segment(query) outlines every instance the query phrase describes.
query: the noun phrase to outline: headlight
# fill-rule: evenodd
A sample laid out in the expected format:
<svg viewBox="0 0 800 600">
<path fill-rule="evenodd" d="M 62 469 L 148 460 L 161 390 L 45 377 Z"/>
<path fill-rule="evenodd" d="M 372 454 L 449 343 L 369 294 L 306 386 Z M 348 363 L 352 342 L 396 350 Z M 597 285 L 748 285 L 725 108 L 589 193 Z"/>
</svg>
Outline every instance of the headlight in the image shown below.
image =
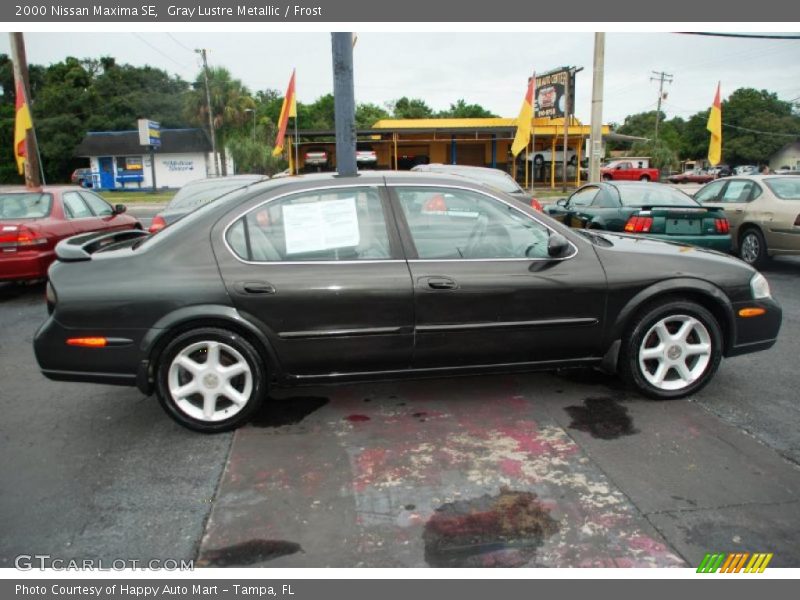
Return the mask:
<svg viewBox="0 0 800 600">
<path fill-rule="evenodd" d="M 754 300 L 755 299 L 759 299 L 770 298 L 771 296 L 770 288 L 767 279 L 762 274 L 757 273 L 751 278 L 750 285 Z"/>
</svg>

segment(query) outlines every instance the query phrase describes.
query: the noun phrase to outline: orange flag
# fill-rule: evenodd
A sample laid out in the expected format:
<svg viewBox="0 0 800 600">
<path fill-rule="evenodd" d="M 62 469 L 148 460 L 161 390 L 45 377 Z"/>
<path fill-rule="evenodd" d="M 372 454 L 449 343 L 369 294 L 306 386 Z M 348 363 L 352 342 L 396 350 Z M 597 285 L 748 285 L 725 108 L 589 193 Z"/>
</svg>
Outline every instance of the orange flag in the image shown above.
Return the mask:
<svg viewBox="0 0 800 600">
<path fill-rule="evenodd" d="M 512 154 L 516 156 L 527 147 L 531 137 L 535 83 L 535 76 L 530 78 L 525 98 L 522 105 L 517 121 L 517 129 L 511 150 Z"/>
<path fill-rule="evenodd" d="M 293 71 L 283 103 L 278 123 L 279 129 L 276 139 L 273 152 L 273 156 L 278 157 L 283 152 L 286 133 L 289 117 L 297 118 L 297 114 L 295 85 L 295 69 Z"/>
<path fill-rule="evenodd" d="M 14 152 L 18 168 L 19 174 L 24 174 L 24 168 L 27 157 L 27 151 L 26 136 L 27 130 L 32 128 L 32 121 L 28 105 L 25 99 L 22 83 L 19 79 L 16 83 L 16 99 L 15 106 L 16 110 L 14 138 Z"/>
</svg>

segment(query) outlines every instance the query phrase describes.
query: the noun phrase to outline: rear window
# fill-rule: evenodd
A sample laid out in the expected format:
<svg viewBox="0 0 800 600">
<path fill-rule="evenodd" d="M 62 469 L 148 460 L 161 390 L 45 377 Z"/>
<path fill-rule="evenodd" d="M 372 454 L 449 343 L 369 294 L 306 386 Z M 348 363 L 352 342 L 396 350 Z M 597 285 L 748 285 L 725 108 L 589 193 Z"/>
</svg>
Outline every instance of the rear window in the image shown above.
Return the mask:
<svg viewBox="0 0 800 600">
<path fill-rule="evenodd" d="M 181 189 L 177 193 L 166 207 L 166 211 L 178 210 L 187 211 L 193 210 L 215 200 L 224 195 L 232 191 L 248 186 L 253 182 L 245 180 L 228 181 L 220 180 L 192 184 L 188 184 Z"/>
<path fill-rule="evenodd" d="M 764 182 L 769 188 L 778 198 L 786 200 L 800 200 L 800 177 L 793 176 L 784 178 L 773 178 L 765 179 Z"/>
<path fill-rule="evenodd" d="M 50 215 L 52 206 L 52 197 L 50 194 L 38 193 L 2 193 L 0 196 L 0 219 L 29 219 L 42 218 Z"/>
<path fill-rule="evenodd" d="M 617 187 L 623 205 L 636 207 L 645 206 L 678 206 L 697 207 L 698 203 L 687 195 L 668 186 L 654 183 L 653 184 L 633 185 L 621 185 Z"/>
</svg>

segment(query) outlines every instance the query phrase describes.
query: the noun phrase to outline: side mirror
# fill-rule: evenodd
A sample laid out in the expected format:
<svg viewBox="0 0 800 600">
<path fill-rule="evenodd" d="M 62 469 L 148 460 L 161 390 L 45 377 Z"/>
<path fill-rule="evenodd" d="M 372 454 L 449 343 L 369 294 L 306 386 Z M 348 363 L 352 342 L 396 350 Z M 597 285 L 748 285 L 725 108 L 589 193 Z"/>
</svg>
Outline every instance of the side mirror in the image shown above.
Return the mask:
<svg viewBox="0 0 800 600">
<path fill-rule="evenodd" d="M 127 209 L 126 205 L 122 204 L 116 204 L 114 207 L 113 214 L 116 215 L 124 213 Z"/>
<path fill-rule="evenodd" d="M 569 249 L 569 242 L 565 237 L 558 233 L 554 233 L 550 235 L 548 242 L 548 255 L 553 258 L 559 258 L 565 255 Z"/>
<path fill-rule="evenodd" d="M 568 200 L 567 198 L 560 198 L 556 203 L 557 206 L 566 207 Z"/>
</svg>

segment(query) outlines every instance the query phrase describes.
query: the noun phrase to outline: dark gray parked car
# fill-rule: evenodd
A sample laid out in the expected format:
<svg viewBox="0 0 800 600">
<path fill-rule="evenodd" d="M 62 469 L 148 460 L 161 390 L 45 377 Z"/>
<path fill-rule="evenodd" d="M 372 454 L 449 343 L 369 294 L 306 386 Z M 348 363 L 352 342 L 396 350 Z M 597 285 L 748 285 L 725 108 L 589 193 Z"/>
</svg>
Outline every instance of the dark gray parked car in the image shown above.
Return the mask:
<svg viewBox="0 0 800 600">
<path fill-rule="evenodd" d="M 782 315 L 762 274 L 736 258 L 690 246 L 625 235 L 571 229 L 505 195 L 463 177 L 376 171 L 349 178 L 327 174 L 277 179 L 250 186 L 200 208 L 156 235 L 133 231 L 69 237 L 57 246 L 58 261 L 50 268 L 47 292 L 49 317 L 36 334 L 33 347 L 41 369 L 49 379 L 135 385 L 145 394 L 156 393 L 167 414 L 186 427 L 207 432 L 226 430 L 246 422 L 266 399 L 268 387 L 354 380 L 605 365 L 643 393 L 656 398 L 677 398 L 698 391 L 712 378 L 722 358 L 765 349 L 775 344 Z"/>
</svg>

